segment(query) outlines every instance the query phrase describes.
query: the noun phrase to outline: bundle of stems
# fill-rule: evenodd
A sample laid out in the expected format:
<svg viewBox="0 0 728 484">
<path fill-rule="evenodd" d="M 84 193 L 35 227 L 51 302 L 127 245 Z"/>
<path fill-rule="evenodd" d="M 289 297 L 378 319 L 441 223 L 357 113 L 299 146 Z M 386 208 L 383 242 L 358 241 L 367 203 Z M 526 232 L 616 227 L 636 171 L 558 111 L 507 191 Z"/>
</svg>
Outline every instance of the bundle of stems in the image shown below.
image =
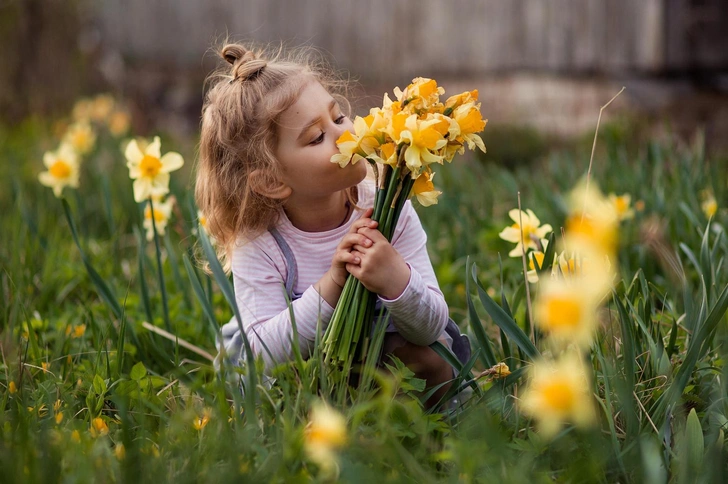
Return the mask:
<svg viewBox="0 0 728 484">
<path fill-rule="evenodd" d="M 377 294 L 367 290 L 361 282 L 350 274 L 347 279 L 341 295 L 323 338 L 324 353 L 329 364 L 342 369 L 344 375 L 349 375 L 352 369 L 356 370 L 363 365 L 368 354 L 375 320 L 384 315 L 375 315 Z M 398 151 L 398 161 L 396 167 L 384 164 L 380 175 L 378 164 L 370 161 L 377 175 L 377 180 L 372 219 L 378 222 L 378 229 L 390 243 L 402 210 L 411 192 L 415 181 L 404 161 L 404 146 L 399 146 Z"/>
</svg>

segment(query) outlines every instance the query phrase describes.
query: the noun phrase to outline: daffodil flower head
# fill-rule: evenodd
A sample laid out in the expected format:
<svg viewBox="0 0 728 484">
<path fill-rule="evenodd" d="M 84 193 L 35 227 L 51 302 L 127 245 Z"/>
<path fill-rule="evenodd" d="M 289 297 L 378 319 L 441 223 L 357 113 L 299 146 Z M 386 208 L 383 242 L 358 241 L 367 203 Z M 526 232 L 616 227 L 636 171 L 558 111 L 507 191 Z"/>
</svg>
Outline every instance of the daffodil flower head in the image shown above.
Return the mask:
<svg viewBox="0 0 728 484">
<path fill-rule="evenodd" d="M 56 152 L 46 152 L 43 157 L 43 162 L 48 170 L 40 173 L 38 177 L 40 183 L 44 185 L 52 188 L 55 196 L 60 197 L 64 187 L 68 186 L 74 188 L 78 188 L 79 184 L 79 174 L 78 155 L 71 145 L 63 143 Z"/>
<path fill-rule="evenodd" d="M 534 322 L 550 339 L 555 345 L 564 345 L 573 344 L 579 347 L 589 347 L 592 343 L 597 326 L 597 312 L 603 293 L 600 287 L 600 281 L 592 282 L 591 278 L 585 277 L 576 277 L 568 279 L 561 278 L 544 280 L 533 306 Z"/>
<path fill-rule="evenodd" d="M 471 102 L 460 106 L 453 111 L 452 116 L 459 126 L 460 132 L 460 136 L 468 143 L 469 149 L 473 150 L 476 146 L 483 152 L 487 151 L 481 138 L 476 134 L 483 130 L 487 124 L 487 120 L 483 120 L 480 110 L 480 104 L 476 104 Z"/>
<path fill-rule="evenodd" d="M 90 124 L 86 121 L 78 121 L 70 126 L 63 138 L 63 143 L 69 144 L 80 155 L 88 154 L 94 147 L 96 139 L 96 133 Z"/>
<path fill-rule="evenodd" d="M 524 212 L 517 209 L 513 209 L 509 212 L 509 216 L 515 223 L 501 231 L 499 235 L 500 238 L 509 242 L 516 243 L 516 247 L 508 253 L 510 257 L 520 257 L 524 251 L 529 249 L 542 250 L 539 246 L 540 240 L 545 238 L 547 234 L 551 232 L 552 228 L 550 224 L 546 224 L 542 225 L 539 219 L 532 210 L 528 209 Z"/>
<path fill-rule="evenodd" d="M 619 221 L 627 220 L 634 218 L 635 213 L 633 208 L 631 208 L 631 195 L 626 193 L 618 196 L 614 193 L 610 193 L 608 196 L 609 201 L 613 206 L 615 213 Z"/>
<path fill-rule="evenodd" d="M 183 166 L 184 161 L 181 155 L 175 152 L 169 152 L 161 157 L 161 143 L 159 137 L 155 137 L 153 141 L 143 151 L 134 139 L 126 146 L 125 155 L 130 173 L 130 177 L 133 181 L 134 197 L 137 202 L 141 202 L 152 196 L 163 196 L 169 192 L 169 186 L 170 172 L 178 169 Z"/>
<path fill-rule="evenodd" d="M 393 92 L 404 109 L 411 113 L 419 114 L 424 111 L 437 110 L 442 107 L 439 103 L 439 96 L 444 94 L 444 89 L 438 86 L 436 81 L 432 79 L 417 77 L 402 92 L 397 86 Z"/>
<path fill-rule="evenodd" d="M 346 420 L 341 414 L 324 403 L 320 402 L 313 405 L 309 422 L 305 430 L 304 445 L 305 450 L 310 458 L 326 471 L 332 470 L 336 465 L 337 458 L 336 450 L 344 446 L 347 440 Z"/>
<path fill-rule="evenodd" d="M 131 123 L 131 119 L 129 113 L 125 110 L 120 109 L 115 111 L 108 117 L 108 127 L 109 131 L 114 137 L 118 137 L 122 136 L 128 132 Z"/>
<path fill-rule="evenodd" d="M 146 206 L 144 212 L 144 218 L 143 225 L 146 230 L 146 237 L 148 241 L 154 240 L 154 227 L 156 226 L 157 235 L 164 235 L 166 227 L 171 216 L 172 209 L 176 199 L 172 196 L 165 201 L 161 201 L 161 199 L 152 202 L 154 220 L 152 220 L 152 208 L 148 203 Z"/>
<path fill-rule="evenodd" d="M 467 91 L 452 96 L 447 99 L 445 103 L 445 115 L 449 115 L 453 110 L 464 104 L 465 104 L 477 101 L 478 97 L 478 90 Z"/>
<path fill-rule="evenodd" d="M 718 205 L 716 200 L 711 190 L 703 190 L 700 195 L 702 200 L 701 205 L 701 209 L 707 218 L 710 219 L 716 215 L 718 209 Z"/>
<path fill-rule="evenodd" d="M 420 204 L 425 207 L 439 203 L 437 199 L 442 192 L 436 190 L 432 181 L 434 174 L 433 172 L 423 171 L 415 181 L 412 188 L 412 192 L 416 197 Z"/>
<path fill-rule="evenodd" d="M 537 420 L 539 430 L 545 438 L 552 438 L 565 422 L 571 422 L 579 426 L 586 427 L 594 423 L 596 414 L 593 407 L 591 385 L 587 375 L 587 370 L 580 354 L 574 351 L 569 351 L 556 361 L 541 360 L 534 363 L 529 372 L 529 381 L 521 399 L 520 408 L 526 414 L 533 417 Z"/>
<path fill-rule="evenodd" d="M 592 245 L 595 249 L 610 255 L 616 252 L 618 240 L 619 219 L 613 204 L 601 194 L 598 187 L 593 184 L 587 189 L 586 182 L 581 182 L 569 195 L 570 214 L 566 222 L 566 233 L 571 242 L 583 247 Z"/>
<path fill-rule="evenodd" d="M 441 162 L 443 157 L 435 154 L 436 151 L 445 146 L 447 142 L 435 127 L 439 122 L 439 120 L 419 120 L 416 115 L 411 115 L 406 120 L 405 125 L 405 129 L 401 131 L 401 139 L 408 143 L 404 156 L 407 168 L 412 172 L 412 177 L 416 178 L 419 174 L 422 167 L 437 162 Z"/>
</svg>

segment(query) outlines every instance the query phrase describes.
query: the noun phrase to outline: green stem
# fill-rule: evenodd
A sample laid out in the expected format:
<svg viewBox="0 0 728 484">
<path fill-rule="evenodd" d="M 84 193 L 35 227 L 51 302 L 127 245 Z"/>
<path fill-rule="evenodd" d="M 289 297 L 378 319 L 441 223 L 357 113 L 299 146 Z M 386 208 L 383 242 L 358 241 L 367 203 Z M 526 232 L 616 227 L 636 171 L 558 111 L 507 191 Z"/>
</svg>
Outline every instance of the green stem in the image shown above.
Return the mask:
<svg viewBox="0 0 728 484">
<path fill-rule="evenodd" d="M 172 329 L 169 317 L 169 311 L 166 293 L 165 279 L 164 279 L 162 262 L 161 257 L 161 251 L 158 234 L 156 226 L 154 210 L 152 198 L 150 196 L 149 200 L 154 237 L 159 278 L 162 302 L 163 306 L 163 314 L 166 330 L 172 333 Z"/>
</svg>

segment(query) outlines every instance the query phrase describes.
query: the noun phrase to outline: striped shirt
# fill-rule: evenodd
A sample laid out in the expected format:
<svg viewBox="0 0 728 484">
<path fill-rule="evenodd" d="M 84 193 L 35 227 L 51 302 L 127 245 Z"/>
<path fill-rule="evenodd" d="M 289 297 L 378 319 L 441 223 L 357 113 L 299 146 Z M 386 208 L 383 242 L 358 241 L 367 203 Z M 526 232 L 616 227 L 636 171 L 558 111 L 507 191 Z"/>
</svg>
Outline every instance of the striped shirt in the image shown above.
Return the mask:
<svg viewBox="0 0 728 484">
<path fill-rule="evenodd" d="M 236 299 L 245 332 L 255 356 L 262 355 L 266 368 L 293 359 L 292 339 L 293 331 L 284 285 L 288 270 L 283 253 L 270 233 L 266 232 L 251 240 L 238 243 L 232 255 L 232 269 Z M 380 299 L 391 315 L 390 331 L 397 331 L 407 340 L 418 345 L 430 345 L 442 335 L 448 322 L 448 307 L 439 286 L 426 249 L 427 237 L 411 202 L 406 201 L 391 243 L 411 268 L 410 281 L 400 296 L 392 300 Z M 362 216 L 363 211 L 355 210 L 342 226 L 323 232 L 305 232 L 293 226 L 282 212 L 276 228 L 291 248 L 297 264 L 298 276 L 294 291 L 300 298 L 291 303 L 298 332 L 301 351 L 304 358 L 309 357 L 315 338 L 319 316 L 323 329 L 328 325 L 334 310 L 320 295 L 313 285 L 329 270 L 336 248 L 353 223 Z M 359 199 L 357 205 L 363 208 L 372 207 L 374 197 L 374 183 L 366 178 L 358 187 Z"/>
</svg>

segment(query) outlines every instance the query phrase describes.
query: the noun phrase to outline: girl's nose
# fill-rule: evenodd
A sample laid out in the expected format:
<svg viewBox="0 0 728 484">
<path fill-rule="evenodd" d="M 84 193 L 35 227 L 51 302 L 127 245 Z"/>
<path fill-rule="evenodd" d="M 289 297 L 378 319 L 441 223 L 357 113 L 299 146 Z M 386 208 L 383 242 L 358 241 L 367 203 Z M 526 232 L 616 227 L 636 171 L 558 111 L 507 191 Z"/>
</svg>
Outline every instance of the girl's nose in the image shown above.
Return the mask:
<svg viewBox="0 0 728 484">
<path fill-rule="evenodd" d="M 340 136 L 346 131 L 350 131 L 353 135 L 355 133 L 353 123 L 347 115 L 341 124 L 335 124 L 336 140 Z"/>
</svg>

